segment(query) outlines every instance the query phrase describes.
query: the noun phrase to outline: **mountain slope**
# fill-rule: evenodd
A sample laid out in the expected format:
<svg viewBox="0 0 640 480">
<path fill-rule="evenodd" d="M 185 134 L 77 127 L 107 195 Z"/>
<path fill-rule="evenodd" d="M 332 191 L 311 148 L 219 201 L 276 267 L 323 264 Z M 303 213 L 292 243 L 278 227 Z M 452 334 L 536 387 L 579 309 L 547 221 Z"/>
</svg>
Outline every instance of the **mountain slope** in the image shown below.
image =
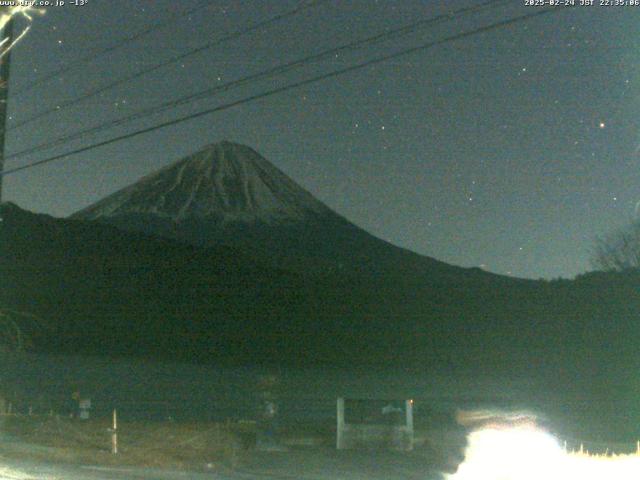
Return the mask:
<svg viewBox="0 0 640 480">
<path fill-rule="evenodd" d="M 545 328 L 526 322 L 546 302 L 535 302 L 540 293 L 538 286 L 512 281 L 505 285 L 476 282 L 404 284 L 384 275 L 373 283 L 370 277 L 338 273 L 321 276 L 292 273 L 261 263 L 229 247 L 196 247 L 146 234 L 126 232 L 99 222 L 64 220 L 28 213 L 12 205 L 3 205 L 0 212 L 3 219 L 0 234 L 0 305 L 44 317 L 53 329 L 40 335 L 36 345 L 49 351 L 147 355 L 202 361 L 305 363 L 363 363 L 461 366 L 500 367 L 500 357 L 528 356 L 516 350 L 528 328 L 538 330 L 539 339 L 549 340 Z"/>
</svg>

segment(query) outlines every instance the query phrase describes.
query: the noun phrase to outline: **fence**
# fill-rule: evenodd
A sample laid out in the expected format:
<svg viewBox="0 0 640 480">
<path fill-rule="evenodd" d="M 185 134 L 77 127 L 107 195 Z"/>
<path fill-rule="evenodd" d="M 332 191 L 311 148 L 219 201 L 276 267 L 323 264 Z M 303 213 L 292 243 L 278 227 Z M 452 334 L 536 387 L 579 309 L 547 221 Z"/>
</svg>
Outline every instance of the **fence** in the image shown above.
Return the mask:
<svg viewBox="0 0 640 480">
<path fill-rule="evenodd" d="M 413 449 L 414 434 L 413 415 L 413 400 L 393 401 L 356 400 L 337 398 L 337 421 L 336 444 L 337 449 L 383 447 L 408 451 Z"/>
</svg>

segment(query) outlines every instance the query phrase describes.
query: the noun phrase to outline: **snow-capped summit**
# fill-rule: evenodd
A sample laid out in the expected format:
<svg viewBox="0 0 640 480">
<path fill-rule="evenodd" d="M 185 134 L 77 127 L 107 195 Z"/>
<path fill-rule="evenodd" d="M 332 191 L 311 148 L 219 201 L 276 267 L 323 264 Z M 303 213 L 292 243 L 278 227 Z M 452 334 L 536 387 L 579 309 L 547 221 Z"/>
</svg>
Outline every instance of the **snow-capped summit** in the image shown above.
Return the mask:
<svg viewBox="0 0 640 480">
<path fill-rule="evenodd" d="M 211 145 L 148 176 L 72 216 L 79 219 L 104 219 L 125 215 L 150 215 L 178 223 L 199 219 L 210 219 L 219 224 L 256 222 L 265 224 L 294 223 L 314 218 L 331 212 L 328 208 L 251 148 L 227 141 Z"/>
</svg>

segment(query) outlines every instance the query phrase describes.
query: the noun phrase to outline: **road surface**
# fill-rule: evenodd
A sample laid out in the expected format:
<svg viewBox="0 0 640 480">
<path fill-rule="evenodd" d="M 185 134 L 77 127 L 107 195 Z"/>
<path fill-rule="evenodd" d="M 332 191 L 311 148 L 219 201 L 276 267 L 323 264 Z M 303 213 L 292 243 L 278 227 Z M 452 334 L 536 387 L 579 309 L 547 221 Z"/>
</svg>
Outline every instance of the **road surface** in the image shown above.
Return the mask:
<svg viewBox="0 0 640 480">
<path fill-rule="evenodd" d="M 338 452 L 332 449 L 300 448 L 285 452 L 252 452 L 251 459 L 239 468 L 222 472 L 217 471 L 187 472 L 128 467 L 106 467 L 86 465 L 73 465 L 17 460 L 0 456 L 0 480 L 181 480 L 185 479 L 202 480 L 289 480 L 293 479 L 306 480 L 388 480 L 403 479 L 438 480 L 442 477 L 433 471 L 426 460 L 414 455 L 400 454 L 389 452 L 362 452 L 346 451 Z"/>
</svg>

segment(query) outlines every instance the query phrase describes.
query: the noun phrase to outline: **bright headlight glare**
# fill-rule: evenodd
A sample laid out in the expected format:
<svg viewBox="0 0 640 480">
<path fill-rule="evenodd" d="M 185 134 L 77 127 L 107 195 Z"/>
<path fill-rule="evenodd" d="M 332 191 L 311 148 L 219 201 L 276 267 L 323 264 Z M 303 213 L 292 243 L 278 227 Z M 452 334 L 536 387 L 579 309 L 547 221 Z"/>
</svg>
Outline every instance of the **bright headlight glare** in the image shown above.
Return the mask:
<svg viewBox="0 0 640 480">
<path fill-rule="evenodd" d="M 552 435 L 534 426 L 501 427 L 497 426 L 484 428 L 470 433 L 464 460 L 455 474 L 448 476 L 448 480 L 566 480 L 572 478 L 583 480 L 640 480 L 640 456 L 634 455 L 606 456 L 593 456 L 577 453 L 567 453 Z"/>
</svg>

